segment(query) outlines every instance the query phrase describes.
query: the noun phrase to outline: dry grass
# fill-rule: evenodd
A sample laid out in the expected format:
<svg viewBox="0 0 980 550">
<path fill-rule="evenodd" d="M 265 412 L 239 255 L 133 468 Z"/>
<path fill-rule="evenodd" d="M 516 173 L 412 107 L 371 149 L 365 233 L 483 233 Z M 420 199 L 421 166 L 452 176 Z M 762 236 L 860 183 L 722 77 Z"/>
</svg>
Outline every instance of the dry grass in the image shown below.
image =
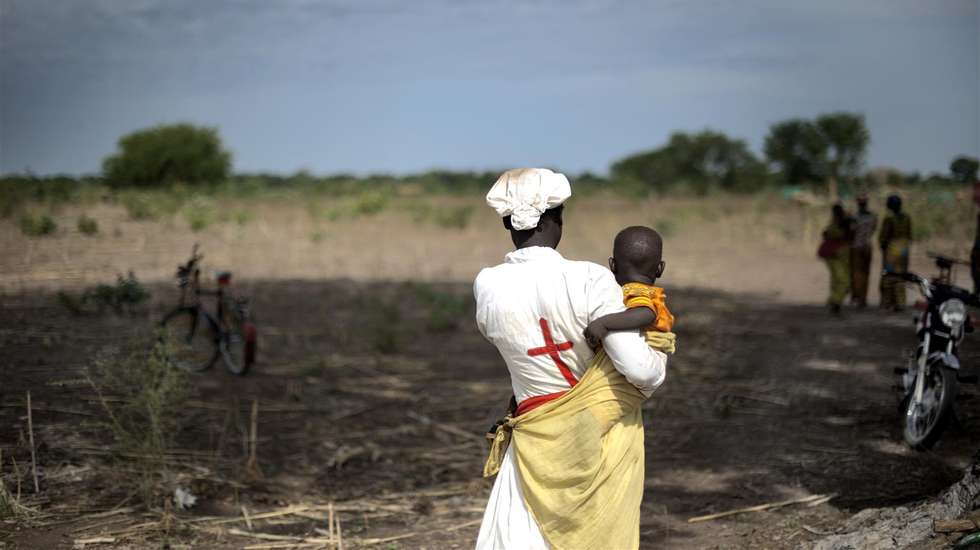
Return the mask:
<svg viewBox="0 0 980 550">
<path fill-rule="evenodd" d="M 30 237 L 17 230 L 12 219 L 0 219 L 0 283 L 9 289 L 62 288 L 94 284 L 131 270 L 146 282 L 168 281 L 195 241 L 200 243 L 206 255 L 205 268 L 234 269 L 239 279 L 263 280 L 351 278 L 365 280 L 471 281 L 480 268 L 497 263 L 510 248 L 509 238 L 494 214 L 482 202 L 482 198 L 372 192 L 335 198 L 284 193 L 232 199 L 216 198 L 193 200 L 177 208 L 134 196 L 115 202 L 63 207 L 51 215 L 61 230 L 43 238 Z M 806 204 L 773 194 L 756 196 L 719 195 L 639 198 L 601 193 L 573 197 L 566 211 L 566 233 L 560 249 L 566 256 L 605 263 L 614 234 L 625 225 L 651 225 L 665 234 L 668 269 L 663 283 L 669 287 L 703 287 L 731 291 L 775 294 L 794 301 L 822 300 L 827 274 L 813 256 L 820 232 L 828 217 L 826 204 Z M 919 193 L 907 200 L 923 241 L 916 246 L 913 267 L 930 270 L 923 254 L 928 249 L 965 256 L 972 242 L 974 210 L 966 196 Z M 98 222 L 99 232 L 96 236 L 73 230 L 80 215 Z M 882 212 L 881 196 L 872 207 Z"/>
<path fill-rule="evenodd" d="M 106 352 L 97 357 L 87 376 L 88 382 L 98 396 L 103 414 L 99 426 L 112 435 L 111 451 L 120 462 L 120 472 L 127 471 L 132 473 L 118 475 L 115 481 L 138 495 L 147 507 L 158 505 L 172 493 L 172 488 L 164 486 L 169 474 L 167 457 L 187 415 L 185 405 L 190 393 L 188 377 L 184 371 L 173 367 L 166 357 L 167 351 L 162 343 L 155 343 L 155 338 L 136 339 L 127 349 Z"/>
</svg>

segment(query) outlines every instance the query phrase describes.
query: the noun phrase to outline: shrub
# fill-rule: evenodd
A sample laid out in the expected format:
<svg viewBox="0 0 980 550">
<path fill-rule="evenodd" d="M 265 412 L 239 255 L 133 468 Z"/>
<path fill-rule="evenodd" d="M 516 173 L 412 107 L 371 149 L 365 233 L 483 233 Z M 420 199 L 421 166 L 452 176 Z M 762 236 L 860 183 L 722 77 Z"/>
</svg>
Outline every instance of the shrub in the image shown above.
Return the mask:
<svg viewBox="0 0 980 550">
<path fill-rule="evenodd" d="M 126 309 L 130 309 L 147 301 L 151 294 L 136 278 L 132 271 L 125 277 L 118 275 L 115 285 L 105 284 L 99 284 L 84 291 L 77 297 L 63 291 L 57 293 L 57 302 L 74 315 L 84 313 L 88 305 L 94 305 L 101 312 L 110 307 L 115 313 L 121 313 Z"/>
<path fill-rule="evenodd" d="M 183 211 L 183 216 L 190 226 L 191 230 L 195 232 L 203 230 L 214 222 L 216 215 L 214 203 L 210 200 L 199 196 L 191 200 L 185 207 Z"/>
<path fill-rule="evenodd" d="M 216 129 L 185 124 L 159 126 L 134 132 L 120 138 L 117 153 L 103 160 L 103 170 L 106 183 L 113 187 L 136 186 L 146 187 L 179 182 L 194 185 L 222 181 L 228 177 L 231 167 L 231 154 L 222 148 L 221 140 Z"/>
<path fill-rule="evenodd" d="M 354 213 L 361 215 L 374 215 L 383 211 L 387 206 L 389 197 L 385 193 L 378 191 L 368 191 L 357 197 L 353 206 Z"/>
<path fill-rule="evenodd" d="M 98 224 L 96 220 L 83 214 L 78 219 L 77 224 L 77 228 L 80 233 L 91 236 L 96 235 L 99 231 Z"/>
<path fill-rule="evenodd" d="M 469 224 L 475 209 L 470 205 L 441 210 L 436 209 L 435 214 L 435 223 L 441 227 L 453 229 L 465 229 Z"/>
<path fill-rule="evenodd" d="M 415 284 L 414 289 L 416 299 L 426 308 L 428 316 L 427 323 L 427 328 L 434 332 L 443 332 L 451 330 L 457 327 L 460 320 L 467 316 L 471 300 L 465 297 L 438 290 L 427 284 Z"/>
<path fill-rule="evenodd" d="M 53 234 L 57 230 L 57 225 L 51 217 L 47 214 L 27 213 L 20 218 L 19 226 L 23 234 L 32 237 L 39 237 Z"/>
<path fill-rule="evenodd" d="M 369 336 L 370 341 L 375 351 L 382 354 L 389 354 L 396 353 L 400 348 L 400 340 L 398 330 L 400 323 L 401 315 L 397 303 L 391 300 L 372 295 L 364 295 L 358 301 L 358 306 L 364 317 L 360 325 Z"/>
<path fill-rule="evenodd" d="M 184 196 L 175 190 L 165 192 L 152 192 L 128 191 L 119 193 L 117 197 L 126 210 L 130 218 L 136 221 L 157 220 L 167 216 L 171 216 L 179 210 L 184 201 Z"/>
<path fill-rule="evenodd" d="M 118 483 L 134 486 L 147 506 L 159 503 L 161 497 L 170 492 L 160 488 L 160 480 L 167 477 L 167 453 L 172 447 L 186 415 L 185 404 L 190 394 L 187 373 L 171 366 L 167 358 L 167 350 L 162 342 L 153 343 L 140 338 L 122 351 L 104 351 L 96 360 L 88 372 L 89 383 L 96 392 L 106 418 L 98 424 L 112 436 L 110 447 L 116 459 L 135 467 L 136 479 L 121 475 L 114 480 Z"/>
</svg>

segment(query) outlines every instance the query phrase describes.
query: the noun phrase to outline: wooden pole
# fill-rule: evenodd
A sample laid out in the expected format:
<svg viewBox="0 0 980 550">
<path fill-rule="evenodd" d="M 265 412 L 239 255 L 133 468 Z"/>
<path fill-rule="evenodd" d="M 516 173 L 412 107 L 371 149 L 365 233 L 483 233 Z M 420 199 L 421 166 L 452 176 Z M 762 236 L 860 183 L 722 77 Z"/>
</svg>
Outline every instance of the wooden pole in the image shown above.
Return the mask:
<svg viewBox="0 0 980 550">
<path fill-rule="evenodd" d="M 35 444 L 34 439 L 32 418 L 31 399 L 30 391 L 27 391 L 27 413 L 29 436 L 34 487 L 35 489 L 35 493 L 39 493 L 39 486 L 37 470 L 36 455 Z"/>
</svg>

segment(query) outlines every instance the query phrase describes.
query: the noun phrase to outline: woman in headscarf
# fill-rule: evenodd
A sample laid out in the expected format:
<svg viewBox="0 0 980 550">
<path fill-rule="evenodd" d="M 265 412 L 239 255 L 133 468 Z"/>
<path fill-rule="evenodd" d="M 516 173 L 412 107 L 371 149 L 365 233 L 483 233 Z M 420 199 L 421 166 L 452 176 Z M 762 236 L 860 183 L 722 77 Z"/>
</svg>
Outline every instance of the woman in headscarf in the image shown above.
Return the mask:
<svg viewBox="0 0 980 550">
<path fill-rule="evenodd" d="M 832 209 L 832 218 L 830 223 L 823 232 L 823 240 L 817 254 L 826 262 L 830 276 L 829 296 L 827 303 L 832 313 L 839 314 L 843 303 L 850 289 L 850 257 L 851 221 L 841 204 L 835 204 Z"/>
<path fill-rule="evenodd" d="M 504 172 L 487 195 L 487 202 L 501 217 L 515 247 L 501 264 L 481 270 L 474 283 L 477 328 L 499 351 L 508 369 L 517 408 L 497 429 L 483 475 L 497 475 L 486 509 L 476 546 L 478 550 L 538 550 L 558 548 L 630 550 L 639 547 L 639 521 L 644 482 L 642 402 L 664 381 L 667 355 L 650 348 L 638 330 L 611 332 L 604 337 L 601 351 L 592 351 L 583 334 L 589 323 L 605 315 L 624 311 L 622 290 L 610 271 L 594 263 L 566 259 L 556 250 L 563 233 L 563 203 L 572 193 L 566 176 L 546 169 L 520 169 Z"/>
<path fill-rule="evenodd" d="M 912 236 L 912 229 L 910 217 L 902 209 L 902 199 L 897 195 L 892 195 L 887 198 L 886 206 L 889 212 L 883 221 L 879 236 L 879 243 L 882 251 L 883 263 L 883 274 L 880 285 L 881 291 L 881 308 L 900 311 L 904 308 L 906 302 L 905 287 L 903 281 L 894 274 L 902 274 L 907 272 L 909 263 L 909 247 Z"/>
</svg>

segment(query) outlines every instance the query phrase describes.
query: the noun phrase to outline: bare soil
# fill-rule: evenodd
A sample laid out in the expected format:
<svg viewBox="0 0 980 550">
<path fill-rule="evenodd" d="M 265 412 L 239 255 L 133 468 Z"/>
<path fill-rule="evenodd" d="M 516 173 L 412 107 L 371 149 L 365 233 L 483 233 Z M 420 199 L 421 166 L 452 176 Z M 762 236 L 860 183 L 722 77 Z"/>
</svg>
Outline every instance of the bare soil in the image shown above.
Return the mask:
<svg viewBox="0 0 980 550">
<path fill-rule="evenodd" d="M 384 256 L 356 259 L 355 277 L 314 276 L 293 256 L 271 277 L 275 241 L 224 235 L 222 228 L 194 237 L 179 228 L 168 234 L 152 225 L 121 222 L 128 230 L 91 246 L 102 255 L 86 255 L 76 234 L 52 241 L 33 240 L 32 261 L 22 238 L 6 233 L 2 252 L 20 255 L 2 265 L 5 287 L 0 299 L 0 446 L 6 483 L 12 488 L 11 457 L 20 465 L 23 502 L 40 510 L 32 519 L 0 521 L 0 542 L 11 548 L 71 548 L 76 540 L 110 536 L 115 542 L 90 547 L 138 548 L 166 543 L 173 547 L 228 548 L 299 541 L 256 538 L 255 532 L 284 537 L 318 537 L 327 524 L 324 505 L 335 503 L 347 545 L 389 548 L 467 548 L 473 545 L 491 482 L 479 477 L 486 450 L 484 431 L 501 413 L 510 394 L 508 374 L 495 350 L 476 332 L 469 278 L 475 266 L 494 263 L 507 244 L 475 249 L 457 267 L 441 259 L 441 245 L 456 249 L 484 234 L 473 228 L 440 244 L 435 228 L 421 251 L 411 252 L 410 270 L 394 271 Z M 641 531 L 644 548 L 799 548 L 838 528 L 852 514 L 865 508 L 911 503 L 933 496 L 958 479 L 980 440 L 980 402 L 974 387 L 963 387 L 956 422 L 933 452 L 912 452 L 901 442 L 892 370 L 914 343 L 910 313 L 847 310 L 842 318 L 831 317 L 821 304 L 825 270 L 799 243 L 730 245 L 738 235 L 681 246 L 694 236 L 677 236 L 677 253 L 667 261 L 682 274 L 697 272 L 699 256 L 713 277 L 684 284 L 677 273 L 669 282 L 669 302 L 677 318 L 678 352 L 670 361 L 667 383 L 645 404 L 647 476 Z M 260 333 L 259 362 L 248 376 L 236 377 L 219 366 L 192 377 L 195 393 L 186 410 L 188 422 L 169 458 L 175 483 L 200 497 L 191 511 L 143 510 L 124 481 L 128 463 L 109 456 L 107 435 L 94 425 L 103 415 L 83 372 L 100 350 L 148 334 L 177 296 L 163 280 L 195 237 L 244 276 L 238 289 L 252 296 Z M 153 301 L 134 312 L 73 315 L 58 304 L 53 290 L 109 278 L 129 265 L 151 274 Z M 834 495 L 816 506 L 798 505 L 690 524 L 690 517 L 810 495 Z M 258 458 L 263 477 L 255 478 L 245 471 L 249 410 L 258 401 Z M 42 493 L 33 495 L 24 396 L 30 389 Z M 599 259 L 604 252 L 598 238 L 572 233 L 567 255 Z M 301 505 L 310 508 L 253 522 L 252 536 L 233 534 L 230 529 L 248 530 L 241 513 L 243 504 L 251 516 Z M 980 348 L 967 341 L 963 364 L 980 365 Z M 82 275 L 66 272 L 74 257 L 86 267 Z M 250 275 L 248 258 L 255 258 L 262 276 Z M 30 268 L 43 251 L 37 282 Z M 396 224 L 388 250 L 398 253 Z M 58 259 L 57 247 L 66 247 L 69 262 Z M 201 521 L 213 515 L 234 522 Z M 453 276 L 439 280 L 440 265 Z"/>
</svg>

